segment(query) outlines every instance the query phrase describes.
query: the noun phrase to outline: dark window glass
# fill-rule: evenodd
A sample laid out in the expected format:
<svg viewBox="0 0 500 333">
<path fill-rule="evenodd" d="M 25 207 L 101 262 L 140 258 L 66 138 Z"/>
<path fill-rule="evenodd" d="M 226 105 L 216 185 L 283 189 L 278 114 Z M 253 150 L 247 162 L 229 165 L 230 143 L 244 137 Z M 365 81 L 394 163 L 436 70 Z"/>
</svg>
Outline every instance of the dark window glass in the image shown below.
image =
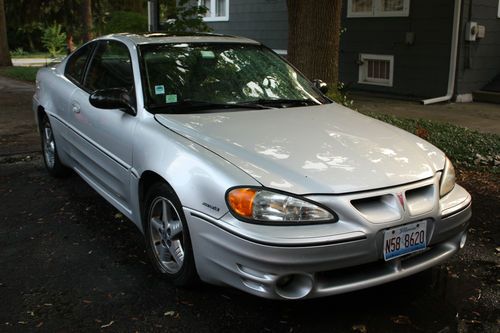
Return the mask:
<svg viewBox="0 0 500 333">
<path fill-rule="evenodd" d="M 65 69 L 65 75 L 74 81 L 81 83 L 86 62 L 95 44 L 91 43 L 79 49 L 72 55 L 70 57 L 67 62 Z"/>
<path fill-rule="evenodd" d="M 154 44 L 140 46 L 142 57 L 145 82 L 144 89 L 148 106 L 159 107 L 194 101 L 199 102 L 221 104 L 254 103 L 271 102 L 275 100 L 313 101 L 318 104 L 328 103 L 312 86 L 310 82 L 280 57 L 267 49 L 257 45 L 223 44 L 196 44 L 181 43 L 177 44 Z"/>
<path fill-rule="evenodd" d="M 131 93 L 133 89 L 133 74 L 130 55 L 127 47 L 122 43 L 114 41 L 105 41 L 99 43 L 98 47 L 92 59 L 85 79 L 84 86 L 91 91 L 110 88 L 125 88 Z"/>
</svg>

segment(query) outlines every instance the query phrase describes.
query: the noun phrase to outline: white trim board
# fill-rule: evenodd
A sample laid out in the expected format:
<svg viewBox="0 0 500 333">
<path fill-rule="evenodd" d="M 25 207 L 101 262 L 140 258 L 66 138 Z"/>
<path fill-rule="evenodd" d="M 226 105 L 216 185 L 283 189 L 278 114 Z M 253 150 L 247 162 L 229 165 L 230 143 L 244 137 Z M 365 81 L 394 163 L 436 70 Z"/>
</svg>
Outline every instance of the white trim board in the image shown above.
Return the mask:
<svg viewBox="0 0 500 333">
<path fill-rule="evenodd" d="M 410 0 L 403 0 L 403 9 L 400 11 L 386 11 L 382 10 L 383 4 L 383 0 L 372 0 L 372 6 L 371 10 L 363 12 L 353 12 L 353 1 L 357 0 L 347 0 L 347 18 L 361 18 L 384 17 L 408 17 L 410 8 Z"/>
</svg>

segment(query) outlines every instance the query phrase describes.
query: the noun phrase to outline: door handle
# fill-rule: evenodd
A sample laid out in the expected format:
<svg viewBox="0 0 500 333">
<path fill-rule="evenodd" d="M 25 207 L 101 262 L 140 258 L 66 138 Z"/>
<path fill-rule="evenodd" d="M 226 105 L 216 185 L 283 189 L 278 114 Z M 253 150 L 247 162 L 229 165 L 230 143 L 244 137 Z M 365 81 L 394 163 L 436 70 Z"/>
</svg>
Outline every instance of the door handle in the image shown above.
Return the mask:
<svg viewBox="0 0 500 333">
<path fill-rule="evenodd" d="M 75 113 L 80 113 L 80 105 L 77 103 L 72 103 L 72 111 Z"/>
</svg>

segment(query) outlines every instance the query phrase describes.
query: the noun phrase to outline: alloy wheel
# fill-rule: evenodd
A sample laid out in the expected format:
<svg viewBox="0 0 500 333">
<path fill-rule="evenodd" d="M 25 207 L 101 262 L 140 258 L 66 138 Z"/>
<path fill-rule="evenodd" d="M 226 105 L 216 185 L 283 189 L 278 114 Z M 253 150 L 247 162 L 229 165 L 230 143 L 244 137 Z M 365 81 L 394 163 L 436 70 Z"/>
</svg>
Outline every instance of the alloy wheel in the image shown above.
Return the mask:
<svg viewBox="0 0 500 333">
<path fill-rule="evenodd" d="M 171 201 L 163 197 L 157 197 L 152 202 L 149 213 L 149 230 L 151 238 L 152 246 L 155 256 L 162 269 L 171 274 L 174 274 L 180 271 L 183 265 L 184 261 L 183 225 L 179 214 Z"/>
</svg>

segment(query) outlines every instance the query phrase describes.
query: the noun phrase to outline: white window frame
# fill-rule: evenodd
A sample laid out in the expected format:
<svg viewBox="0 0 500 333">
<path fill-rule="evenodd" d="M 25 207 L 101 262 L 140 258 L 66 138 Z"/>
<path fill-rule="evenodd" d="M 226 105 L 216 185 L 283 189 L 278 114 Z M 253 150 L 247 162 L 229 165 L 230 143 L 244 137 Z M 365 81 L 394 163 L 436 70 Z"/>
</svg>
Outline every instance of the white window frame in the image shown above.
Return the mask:
<svg viewBox="0 0 500 333">
<path fill-rule="evenodd" d="M 410 4 L 410 0 L 404 0 L 403 7 L 403 11 L 382 11 L 382 0 L 372 0 L 372 10 L 364 12 L 352 12 L 352 4 L 353 0 L 347 0 L 347 18 L 359 18 L 382 17 L 408 17 L 409 15 Z"/>
<path fill-rule="evenodd" d="M 498 9 L 497 18 L 500 18 L 500 0 L 499 0 Z"/>
<path fill-rule="evenodd" d="M 393 86 L 394 64 L 394 55 L 366 54 L 360 54 L 359 57 L 360 63 L 358 71 L 359 72 L 358 77 L 358 83 L 363 84 L 383 86 L 391 87 Z M 367 80 L 368 72 L 367 61 L 368 59 L 373 60 L 384 60 L 390 62 L 390 67 L 389 78 L 388 80 L 376 79 L 370 79 L 370 81 Z"/>
<path fill-rule="evenodd" d="M 203 17 L 203 21 L 208 22 L 214 22 L 229 21 L 229 4 L 230 0 L 226 0 L 225 3 L 225 11 L 226 15 L 222 16 L 215 16 L 216 10 L 216 0 L 210 0 L 210 6 L 209 10 L 210 16 L 205 16 Z M 202 6 L 203 5 L 202 0 L 198 0 L 198 6 Z"/>
</svg>

